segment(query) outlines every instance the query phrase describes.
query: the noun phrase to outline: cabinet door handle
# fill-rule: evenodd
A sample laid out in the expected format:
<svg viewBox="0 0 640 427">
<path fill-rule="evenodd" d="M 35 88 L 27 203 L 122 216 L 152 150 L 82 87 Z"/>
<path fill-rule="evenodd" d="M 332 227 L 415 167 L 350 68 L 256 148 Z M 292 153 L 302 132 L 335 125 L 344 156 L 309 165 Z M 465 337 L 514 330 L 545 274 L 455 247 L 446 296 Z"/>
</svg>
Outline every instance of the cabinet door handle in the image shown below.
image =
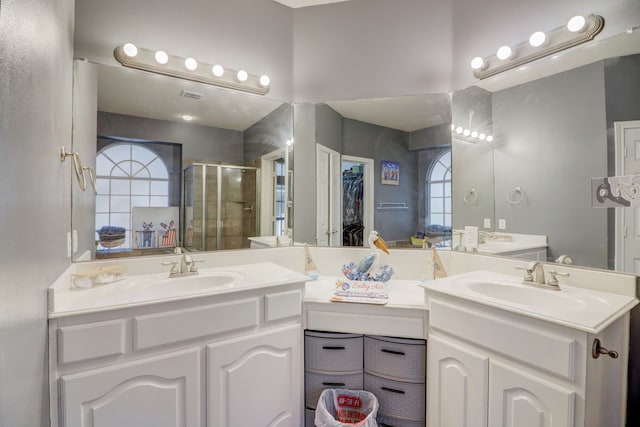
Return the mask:
<svg viewBox="0 0 640 427">
<path fill-rule="evenodd" d="M 384 386 L 382 386 L 381 389 L 385 391 L 391 392 L 399 394 L 405 394 L 405 391 L 400 390 L 396 389 L 389 388 Z"/>
<path fill-rule="evenodd" d="M 345 350 L 345 347 L 343 346 L 323 346 L 322 349 L 325 350 Z"/>
<path fill-rule="evenodd" d="M 404 356 L 405 354 L 405 352 L 394 350 L 385 349 L 381 349 L 382 352 L 396 355 L 400 355 Z"/>
<path fill-rule="evenodd" d="M 323 382 L 322 385 L 333 387 L 343 387 L 347 385 L 345 383 L 329 382 Z"/>
</svg>

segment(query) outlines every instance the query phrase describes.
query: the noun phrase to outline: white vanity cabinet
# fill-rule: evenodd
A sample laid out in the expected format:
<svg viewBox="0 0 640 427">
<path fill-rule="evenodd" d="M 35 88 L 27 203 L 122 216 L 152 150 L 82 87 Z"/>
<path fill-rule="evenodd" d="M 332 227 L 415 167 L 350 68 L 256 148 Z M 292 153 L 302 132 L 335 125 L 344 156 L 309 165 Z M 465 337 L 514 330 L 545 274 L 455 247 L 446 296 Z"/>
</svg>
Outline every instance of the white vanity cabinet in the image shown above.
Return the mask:
<svg viewBox="0 0 640 427">
<path fill-rule="evenodd" d="M 431 295 L 430 300 L 430 323 L 427 368 L 428 373 L 427 410 L 428 426 L 511 427 L 543 426 L 550 427 L 581 427 L 624 426 L 624 416 L 626 385 L 626 367 L 628 356 L 628 313 L 596 335 L 576 329 L 444 295 Z M 619 358 L 613 359 L 605 355 L 595 359 L 590 352 L 595 338 L 600 338 L 603 344 L 618 351 Z"/>
<path fill-rule="evenodd" d="M 49 320 L 51 416 L 53 427 L 111 427 L 134 426 L 175 427 L 222 427 L 251 426 L 298 427 L 303 424 L 302 293 L 304 284 L 300 282 L 222 294 L 163 301 L 133 307 L 54 317 Z"/>
</svg>

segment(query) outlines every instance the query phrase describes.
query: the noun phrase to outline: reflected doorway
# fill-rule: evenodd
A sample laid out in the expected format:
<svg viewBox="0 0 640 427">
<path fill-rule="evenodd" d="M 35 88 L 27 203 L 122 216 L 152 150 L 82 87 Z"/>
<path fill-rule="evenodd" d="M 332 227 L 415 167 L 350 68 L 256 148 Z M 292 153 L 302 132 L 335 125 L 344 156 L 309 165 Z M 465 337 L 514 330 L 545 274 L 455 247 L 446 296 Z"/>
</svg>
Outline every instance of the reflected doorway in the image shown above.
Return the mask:
<svg viewBox="0 0 640 427">
<path fill-rule="evenodd" d="M 343 246 L 368 246 L 367 238 L 372 228 L 373 222 L 373 159 L 348 156 L 342 156 L 342 215 L 341 240 Z"/>
</svg>

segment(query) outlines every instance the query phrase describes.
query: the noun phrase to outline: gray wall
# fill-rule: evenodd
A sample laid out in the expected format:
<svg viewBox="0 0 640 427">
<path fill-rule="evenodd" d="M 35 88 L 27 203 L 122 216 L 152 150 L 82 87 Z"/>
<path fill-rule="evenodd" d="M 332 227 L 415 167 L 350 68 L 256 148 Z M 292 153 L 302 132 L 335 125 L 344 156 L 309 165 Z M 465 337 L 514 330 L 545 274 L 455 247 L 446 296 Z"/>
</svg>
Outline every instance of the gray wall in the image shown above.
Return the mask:
<svg viewBox="0 0 640 427">
<path fill-rule="evenodd" d="M 238 131 L 213 127 L 137 117 L 112 113 L 98 112 L 97 135 L 112 136 L 167 142 L 179 143 L 183 145 L 182 157 L 184 166 L 193 162 L 216 162 L 242 165 L 244 160 L 243 136 L 242 132 Z"/>
<path fill-rule="evenodd" d="M 311 245 L 315 244 L 316 234 L 316 206 L 317 202 L 316 191 L 316 147 L 315 142 L 316 122 L 315 104 L 295 103 L 294 108 L 294 138 L 293 151 L 295 167 L 294 172 L 294 199 L 295 203 L 294 214 L 294 237 L 297 242 L 306 242 Z"/>
<path fill-rule="evenodd" d="M 591 208 L 591 178 L 607 175 L 607 161 L 604 80 L 604 67 L 602 61 L 590 65 L 501 91 L 493 94 L 493 122 L 495 133 L 494 149 L 495 209 L 496 219 L 506 218 L 507 232 L 549 235 L 550 256 L 554 258 L 562 254 L 570 254 L 575 264 L 603 268 L 607 268 L 607 238 L 606 209 Z M 508 192 L 519 185 L 527 196 L 523 204 L 515 206 L 509 204 L 506 199 Z"/>
<path fill-rule="evenodd" d="M 71 146 L 73 1 L 25 0 L 2 0 L 0 7 L 0 146 L 0 200 L 0 221 L 2 225 L 2 244 L 0 248 L 0 427 L 35 427 L 48 425 L 47 324 L 47 288 L 70 264 L 66 248 L 66 234 L 70 227 L 70 185 L 78 185 L 71 181 L 71 164 L 68 160 L 61 164 L 59 158 L 60 147 L 64 146 L 69 150 Z"/>
<path fill-rule="evenodd" d="M 260 157 L 273 151 L 287 147 L 286 142 L 293 137 L 293 105 L 285 103 L 255 124 L 244 131 L 243 134 L 244 165 L 252 164 L 259 167 L 260 165 L 259 161 Z"/>
</svg>

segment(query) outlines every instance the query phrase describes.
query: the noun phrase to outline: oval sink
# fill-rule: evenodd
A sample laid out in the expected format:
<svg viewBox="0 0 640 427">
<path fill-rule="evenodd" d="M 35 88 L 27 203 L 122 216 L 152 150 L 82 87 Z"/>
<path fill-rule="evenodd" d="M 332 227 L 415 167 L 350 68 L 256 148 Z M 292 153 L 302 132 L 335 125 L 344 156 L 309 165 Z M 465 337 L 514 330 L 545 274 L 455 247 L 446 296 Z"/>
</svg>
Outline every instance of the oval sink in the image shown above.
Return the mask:
<svg viewBox="0 0 640 427">
<path fill-rule="evenodd" d="M 493 282 L 474 279 L 476 280 L 466 280 L 465 285 L 469 291 L 477 294 L 482 297 L 488 298 L 523 307 L 527 307 L 545 311 L 552 310 L 576 311 L 589 310 L 596 308 L 603 308 L 609 304 L 606 300 L 597 296 L 563 289 L 559 291 L 541 288 L 525 285 L 521 283 Z"/>
<path fill-rule="evenodd" d="M 244 275 L 236 272 L 212 272 L 202 273 L 197 274 L 167 278 L 163 278 L 152 282 L 147 283 L 145 287 L 160 288 L 170 288 L 174 290 L 178 289 L 183 292 L 228 289 L 233 288 L 238 281 L 244 279 Z"/>
</svg>

